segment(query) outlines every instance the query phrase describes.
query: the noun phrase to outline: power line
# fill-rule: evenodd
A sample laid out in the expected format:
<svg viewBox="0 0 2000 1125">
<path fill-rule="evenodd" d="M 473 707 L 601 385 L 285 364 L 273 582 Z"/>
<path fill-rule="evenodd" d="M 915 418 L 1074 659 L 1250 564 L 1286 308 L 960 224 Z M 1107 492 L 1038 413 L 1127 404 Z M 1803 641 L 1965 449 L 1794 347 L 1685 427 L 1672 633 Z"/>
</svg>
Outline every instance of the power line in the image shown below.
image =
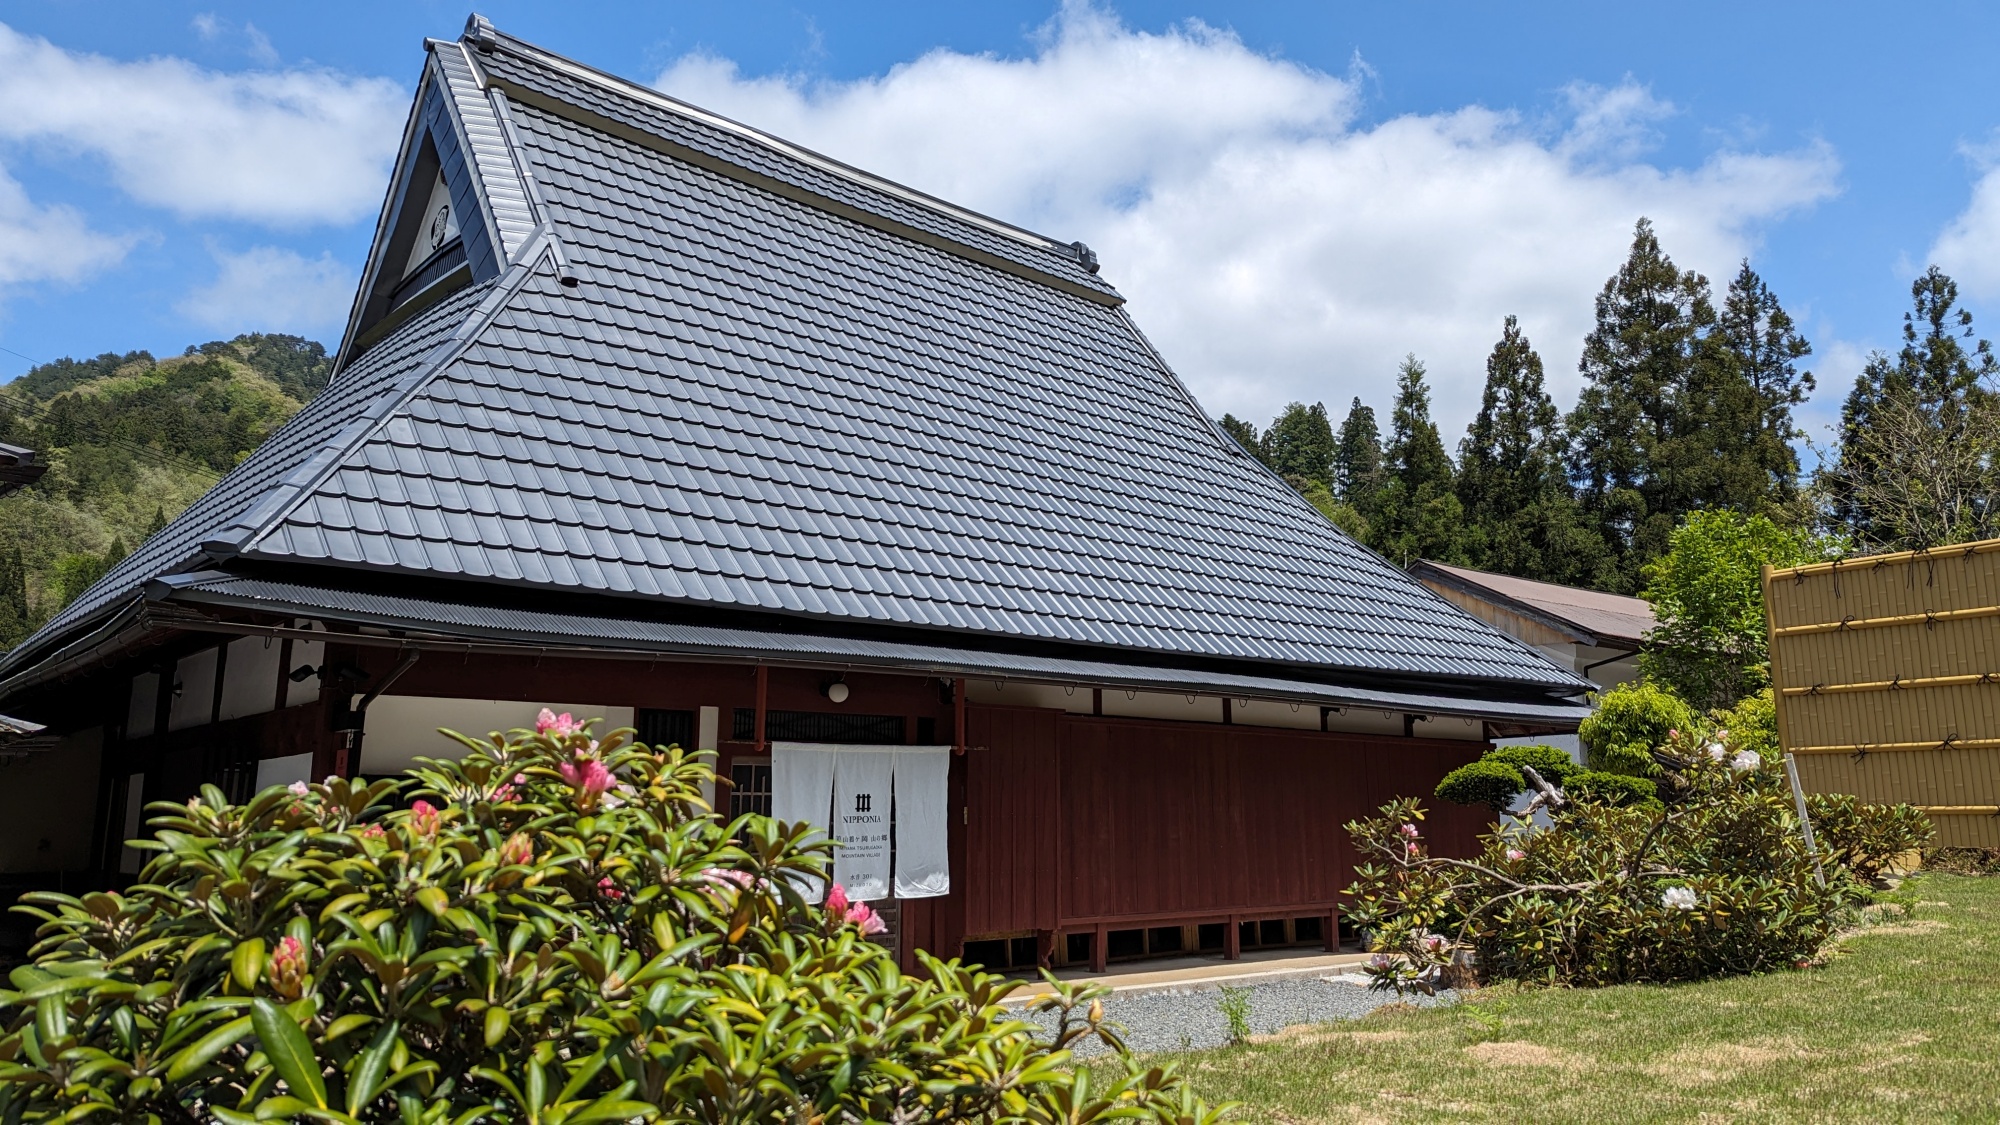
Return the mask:
<svg viewBox="0 0 2000 1125">
<path fill-rule="evenodd" d="M 221 472 L 201 463 L 188 460 L 144 444 L 115 436 L 93 433 L 91 443 L 121 450 L 140 456 L 152 458 L 166 465 L 220 479 Z M 49 407 L 20 397 L 9 387 L 0 387 L 0 401 L 16 408 L 18 412 L 34 421 L 41 421 Z M 40 367 L 47 364 L 1 345 L 0 350 Z"/>
</svg>

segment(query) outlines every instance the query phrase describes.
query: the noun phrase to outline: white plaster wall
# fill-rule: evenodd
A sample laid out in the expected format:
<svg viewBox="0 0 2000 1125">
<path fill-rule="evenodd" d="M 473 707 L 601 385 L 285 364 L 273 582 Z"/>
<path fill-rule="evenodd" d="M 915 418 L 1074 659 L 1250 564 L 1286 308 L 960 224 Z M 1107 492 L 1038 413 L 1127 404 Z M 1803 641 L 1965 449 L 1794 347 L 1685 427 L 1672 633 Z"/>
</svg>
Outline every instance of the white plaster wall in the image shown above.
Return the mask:
<svg viewBox="0 0 2000 1125">
<path fill-rule="evenodd" d="M 218 721 L 265 713 L 275 709 L 283 642 L 277 638 L 245 636 L 228 644 L 226 658 L 223 662 L 223 688 Z"/>
<path fill-rule="evenodd" d="M 1326 729 L 1332 731 L 1400 737 L 1404 734 L 1404 721 L 1402 713 L 1352 707 L 1328 715 Z"/>
<path fill-rule="evenodd" d="M 148 672 L 137 676 L 132 680 L 126 729 L 126 737 L 131 738 L 147 737 L 153 734 L 157 718 L 157 705 L 161 676 L 155 672 Z"/>
<path fill-rule="evenodd" d="M 1045 684 L 986 679 L 967 679 L 966 694 L 969 702 L 990 705 L 1034 707 L 1067 711 L 1071 713 L 1091 714 L 1093 705 L 1092 689 L 1088 686 Z M 1106 689 L 1107 700 L 1112 689 Z"/>
<path fill-rule="evenodd" d="M 289 785 L 295 782 L 310 782 L 314 755 L 311 752 L 259 760 L 254 788 L 259 792 L 274 785 Z"/>
<path fill-rule="evenodd" d="M 1484 726 L 1481 720 L 1449 716 L 1431 716 L 1426 719 L 1420 719 L 1414 726 L 1413 734 L 1418 737 L 1467 741 L 1484 741 Z"/>
<path fill-rule="evenodd" d="M 540 710 L 545 706 L 558 713 L 569 712 L 579 719 L 601 718 L 593 729 L 602 733 L 633 725 L 636 711 L 632 706 L 387 695 L 377 698 L 367 710 L 359 773 L 379 777 L 409 768 L 417 757 L 458 758 L 464 753 L 463 745 L 436 732 L 443 727 L 478 738 L 490 732 L 532 727 Z"/>
<path fill-rule="evenodd" d="M 208 648 L 181 658 L 175 664 L 173 676 L 173 696 L 169 706 L 168 729 L 173 732 L 213 721 L 215 702 L 215 680 L 219 648 Z"/>
<path fill-rule="evenodd" d="M 1195 722 L 1222 723 L 1222 698 L 1215 696 L 1193 696 L 1106 688 L 1103 692 L 1103 714 L 1109 716 Z"/>
<path fill-rule="evenodd" d="M 1305 703 L 1296 704 L 1266 700 L 1244 699 L 1239 697 L 1232 700 L 1231 721 L 1237 725 L 1255 726 L 1316 731 L 1320 729 L 1320 705 Z"/>
<path fill-rule="evenodd" d="M 104 730 L 94 726 L 61 738 L 55 749 L 29 754 L 25 760 L 0 767 L 0 872 L 16 874 L 82 870 L 88 868 Z"/>
</svg>

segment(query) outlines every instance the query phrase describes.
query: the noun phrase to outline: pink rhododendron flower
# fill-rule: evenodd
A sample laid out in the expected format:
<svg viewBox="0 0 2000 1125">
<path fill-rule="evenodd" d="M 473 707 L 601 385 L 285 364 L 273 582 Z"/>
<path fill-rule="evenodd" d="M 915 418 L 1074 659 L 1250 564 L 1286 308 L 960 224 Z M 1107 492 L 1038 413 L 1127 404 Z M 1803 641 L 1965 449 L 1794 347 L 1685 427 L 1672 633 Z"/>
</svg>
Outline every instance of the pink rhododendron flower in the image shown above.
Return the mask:
<svg viewBox="0 0 2000 1125">
<path fill-rule="evenodd" d="M 719 886 L 727 886 L 742 890 L 748 890 L 755 880 L 748 872 L 710 867 L 701 872 L 704 879 Z"/>
<path fill-rule="evenodd" d="M 268 964 L 268 975 L 273 992 L 286 1001 L 297 1000 L 302 994 L 308 967 L 308 956 L 304 945 L 296 938 L 288 935 L 277 942 Z"/>
<path fill-rule="evenodd" d="M 538 715 L 535 729 L 538 734 L 552 734 L 559 738 L 566 738 L 582 729 L 582 725 L 567 712 L 557 715 L 547 708 L 543 708 Z"/>
<path fill-rule="evenodd" d="M 490 800 L 495 803 L 511 803 L 517 799 L 517 794 L 512 784 L 502 784 L 492 794 Z"/>
<path fill-rule="evenodd" d="M 558 766 L 559 773 L 577 792 L 581 804 L 586 808 L 595 803 L 600 796 L 614 786 L 615 779 L 601 761 L 587 760 L 579 763 L 563 763 Z"/>
<path fill-rule="evenodd" d="M 1519 849 L 1510 848 L 1505 851 L 1505 858 L 1511 862 L 1518 862 L 1525 858 L 1525 852 Z"/>
<path fill-rule="evenodd" d="M 1405 838 L 1415 840 L 1419 835 L 1419 831 L 1413 823 L 1405 823 L 1400 826 L 1399 831 Z"/>
<path fill-rule="evenodd" d="M 1379 971 L 1387 970 L 1393 966 L 1395 960 L 1387 953 L 1376 953 L 1369 959 L 1369 966 Z"/>
<path fill-rule="evenodd" d="M 514 833 L 504 843 L 500 851 L 500 860 L 503 865 L 524 865 L 533 861 L 533 842 L 526 833 Z"/>
<path fill-rule="evenodd" d="M 607 898 L 615 900 L 624 898 L 624 893 L 608 875 L 599 880 L 597 885 L 599 892 Z"/>
<path fill-rule="evenodd" d="M 886 932 L 887 925 L 876 912 L 864 903 L 850 900 L 843 886 L 836 883 L 831 886 L 826 899 L 825 908 L 829 917 L 836 925 L 851 924 L 859 927 L 865 936 Z"/>
<path fill-rule="evenodd" d="M 306 797 L 309 793 L 309 788 L 304 781 L 294 781 L 288 788 L 289 792 L 298 797 Z"/>
<path fill-rule="evenodd" d="M 1406 856 L 1410 857 L 1414 857 L 1419 854 L 1420 846 L 1416 841 L 1411 841 L 1406 844 Z"/>
<path fill-rule="evenodd" d="M 384 837 L 385 832 L 382 826 L 378 824 L 370 824 L 363 827 L 360 831 L 360 835 L 366 839 L 378 839 Z"/>
<path fill-rule="evenodd" d="M 851 903 L 844 918 L 847 922 L 860 928 L 864 935 L 873 935 L 886 932 L 887 926 L 878 914 L 864 903 Z"/>
<path fill-rule="evenodd" d="M 435 838 L 441 826 L 442 816 L 440 810 L 423 800 L 418 800 L 412 805 L 410 820 L 411 827 L 417 835 L 426 838 Z"/>
</svg>

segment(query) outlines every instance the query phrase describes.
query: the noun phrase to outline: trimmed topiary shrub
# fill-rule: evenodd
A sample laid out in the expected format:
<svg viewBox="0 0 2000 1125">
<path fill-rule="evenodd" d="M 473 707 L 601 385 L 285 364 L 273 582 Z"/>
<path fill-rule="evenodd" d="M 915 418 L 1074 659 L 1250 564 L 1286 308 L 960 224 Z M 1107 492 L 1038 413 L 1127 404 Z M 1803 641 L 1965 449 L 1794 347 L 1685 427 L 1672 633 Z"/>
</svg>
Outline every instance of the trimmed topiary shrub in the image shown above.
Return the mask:
<svg viewBox="0 0 2000 1125">
<path fill-rule="evenodd" d="M 1595 770 L 1584 770 L 1572 775 L 1565 787 L 1565 795 L 1573 801 L 1620 807 L 1659 802 L 1656 784 L 1649 779 Z"/>
<path fill-rule="evenodd" d="M 1598 710 L 1582 722 L 1580 728 L 1588 769 L 1646 777 L 1658 772 L 1649 751 L 1667 745 L 1671 733 L 1698 734 L 1702 725 L 1695 710 L 1669 691 L 1648 681 L 1620 686 L 1598 697 Z"/>
<path fill-rule="evenodd" d="M 1494 760 L 1489 756 L 1456 768 L 1446 775 L 1435 788 L 1435 795 L 1440 799 L 1467 806 L 1487 806 L 1496 814 L 1505 812 L 1524 788 L 1523 776 L 1516 766 Z"/>
<path fill-rule="evenodd" d="M 1579 768 L 1565 751 L 1548 745 L 1501 746 L 1489 751 L 1480 759 L 1450 771 L 1433 792 L 1440 799 L 1467 806 L 1487 806 L 1497 814 L 1505 812 L 1528 786 L 1521 766 L 1531 766 L 1546 780 L 1558 786 Z"/>
<path fill-rule="evenodd" d="M 41 940 L 0 997 L 0 1121 L 250 1122 L 272 1120 L 403 1123 L 705 1121 L 1215 1121 L 1171 1071 L 1116 1058 L 1109 1067 L 1072 1068 L 1068 1044 L 1093 1033 L 1118 1047 L 1095 1002 L 1067 986 L 1044 1004 L 1060 1012 L 1055 1042 L 1041 1042 L 999 1002 L 1015 983 L 926 957 L 926 979 L 907 977 L 868 933 L 881 928 L 870 909 L 831 893 L 824 907 L 807 902 L 797 887 L 826 873 L 829 845 L 807 842 L 812 829 L 759 816 L 717 819 L 700 797 L 711 770 L 677 749 L 654 750 L 545 712 L 538 729 L 471 741 L 464 760 L 425 762 L 399 780 L 276 787 L 238 807 L 211 787 L 184 805 L 154 805 L 152 858 L 126 893 L 31 895 Z"/>
<path fill-rule="evenodd" d="M 1527 766 L 1533 767 L 1544 779 L 1555 785 L 1562 786 L 1567 778 L 1581 770 L 1567 751 L 1548 744 L 1499 746 L 1484 755 L 1484 760 L 1500 762 L 1516 768 Z"/>
</svg>

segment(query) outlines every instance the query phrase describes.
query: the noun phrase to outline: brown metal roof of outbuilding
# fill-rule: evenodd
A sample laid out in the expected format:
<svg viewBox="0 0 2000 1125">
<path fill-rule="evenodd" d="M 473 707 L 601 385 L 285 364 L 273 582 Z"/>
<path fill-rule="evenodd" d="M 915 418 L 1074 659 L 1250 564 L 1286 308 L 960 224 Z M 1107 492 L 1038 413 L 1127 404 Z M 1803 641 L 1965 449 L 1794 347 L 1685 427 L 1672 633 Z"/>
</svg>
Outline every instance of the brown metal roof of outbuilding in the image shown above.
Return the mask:
<svg viewBox="0 0 2000 1125">
<path fill-rule="evenodd" d="M 1638 647 L 1657 621 L 1650 604 L 1643 599 L 1522 578 L 1423 560 L 1409 568 L 1418 578 L 1436 577 L 1459 589 L 1511 608 L 1533 610 L 1532 616 L 1542 616 L 1590 636 L 1595 642 Z"/>
</svg>

